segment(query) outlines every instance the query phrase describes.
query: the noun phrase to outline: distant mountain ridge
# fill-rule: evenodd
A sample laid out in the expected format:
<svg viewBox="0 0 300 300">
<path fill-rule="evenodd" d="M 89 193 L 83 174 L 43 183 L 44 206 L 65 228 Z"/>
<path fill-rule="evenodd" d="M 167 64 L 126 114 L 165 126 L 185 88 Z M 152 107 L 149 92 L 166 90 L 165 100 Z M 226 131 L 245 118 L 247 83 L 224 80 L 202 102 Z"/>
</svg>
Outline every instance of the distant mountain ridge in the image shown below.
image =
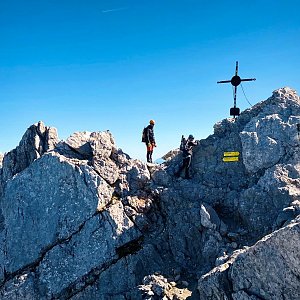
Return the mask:
<svg viewBox="0 0 300 300">
<path fill-rule="evenodd" d="M 300 158 L 298 132 L 300 121 L 300 99 L 295 90 L 286 87 L 274 91 L 271 97 L 246 110 L 236 119 L 225 119 L 215 125 L 213 134 L 199 142 L 195 148 L 191 167 L 192 179 L 188 180 L 174 176 L 182 162 L 181 152 L 171 152 L 164 163 L 150 165 L 131 158 L 118 148 L 111 132 L 76 132 L 65 141 L 60 141 L 55 128 L 49 127 L 40 122 L 29 127 L 17 148 L 0 157 L 0 299 L 9 299 L 224 299 L 245 300 L 268 299 L 300 299 Z M 223 162 L 224 152 L 238 152 L 238 162 Z"/>
</svg>

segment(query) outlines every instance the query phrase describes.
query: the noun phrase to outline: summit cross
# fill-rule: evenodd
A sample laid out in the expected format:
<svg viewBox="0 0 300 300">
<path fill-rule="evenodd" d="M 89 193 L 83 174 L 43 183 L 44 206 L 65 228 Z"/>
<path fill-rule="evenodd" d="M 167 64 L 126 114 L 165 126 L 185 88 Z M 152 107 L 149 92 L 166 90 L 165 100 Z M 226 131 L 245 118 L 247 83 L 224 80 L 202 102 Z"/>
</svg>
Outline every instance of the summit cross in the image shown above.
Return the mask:
<svg viewBox="0 0 300 300">
<path fill-rule="evenodd" d="M 240 115 L 240 109 L 236 107 L 237 85 L 238 86 L 243 81 L 253 81 L 257 80 L 255 78 L 251 78 L 241 79 L 239 75 L 238 77 L 238 61 L 236 61 L 236 66 L 235 75 L 229 80 L 218 81 L 217 83 L 231 83 L 234 88 L 234 107 L 230 108 L 230 115 L 234 117 L 235 119 L 235 117 Z"/>
</svg>

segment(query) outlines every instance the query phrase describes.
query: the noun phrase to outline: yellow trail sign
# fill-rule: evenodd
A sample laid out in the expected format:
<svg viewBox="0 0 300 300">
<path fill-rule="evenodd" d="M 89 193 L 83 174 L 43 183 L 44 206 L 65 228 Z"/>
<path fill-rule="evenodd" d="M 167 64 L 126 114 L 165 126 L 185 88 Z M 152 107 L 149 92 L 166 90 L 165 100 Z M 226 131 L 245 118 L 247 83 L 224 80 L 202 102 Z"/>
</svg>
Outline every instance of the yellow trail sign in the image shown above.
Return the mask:
<svg viewBox="0 0 300 300">
<path fill-rule="evenodd" d="M 238 152 L 224 152 L 224 157 L 228 157 L 239 156 L 240 153 Z"/>
<path fill-rule="evenodd" d="M 239 161 L 239 157 L 223 157 L 223 161 L 226 162 L 232 162 Z"/>
</svg>

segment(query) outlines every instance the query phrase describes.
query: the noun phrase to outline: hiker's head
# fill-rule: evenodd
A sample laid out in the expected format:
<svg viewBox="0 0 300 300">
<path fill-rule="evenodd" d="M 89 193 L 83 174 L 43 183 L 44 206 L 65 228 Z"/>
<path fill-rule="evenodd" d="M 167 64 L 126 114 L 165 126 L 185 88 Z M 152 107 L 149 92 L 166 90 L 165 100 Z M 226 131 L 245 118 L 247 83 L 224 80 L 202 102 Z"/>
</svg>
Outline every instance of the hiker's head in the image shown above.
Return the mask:
<svg viewBox="0 0 300 300">
<path fill-rule="evenodd" d="M 189 140 L 194 140 L 194 137 L 191 133 L 188 137 Z"/>
<path fill-rule="evenodd" d="M 153 120 L 151 120 L 149 121 L 150 125 L 155 125 L 155 121 Z"/>
</svg>

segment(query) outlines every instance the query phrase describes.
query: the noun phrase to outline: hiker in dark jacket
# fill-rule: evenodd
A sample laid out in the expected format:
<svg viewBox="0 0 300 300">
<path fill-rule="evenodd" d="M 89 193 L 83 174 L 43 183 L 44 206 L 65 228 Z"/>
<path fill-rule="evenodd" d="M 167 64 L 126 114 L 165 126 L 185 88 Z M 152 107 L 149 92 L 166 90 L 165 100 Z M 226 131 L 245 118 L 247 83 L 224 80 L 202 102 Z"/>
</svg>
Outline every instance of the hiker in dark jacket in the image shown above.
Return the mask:
<svg viewBox="0 0 300 300">
<path fill-rule="evenodd" d="M 146 127 L 146 131 L 145 142 L 147 149 L 147 162 L 152 163 L 152 160 L 153 148 L 157 146 L 156 145 L 154 134 L 154 128 L 155 122 L 154 120 L 150 120 L 150 124 Z"/>
<path fill-rule="evenodd" d="M 190 134 L 183 148 L 182 152 L 183 161 L 181 166 L 179 170 L 175 174 L 176 177 L 179 177 L 182 171 L 185 169 L 185 178 L 187 179 L 191 179 L 190 170 L 190 166 L 192 157 L 193 147 L 197 145 L 197 142 L 194 141 L 194 139 L 193 135 Z"/>
</svg>

